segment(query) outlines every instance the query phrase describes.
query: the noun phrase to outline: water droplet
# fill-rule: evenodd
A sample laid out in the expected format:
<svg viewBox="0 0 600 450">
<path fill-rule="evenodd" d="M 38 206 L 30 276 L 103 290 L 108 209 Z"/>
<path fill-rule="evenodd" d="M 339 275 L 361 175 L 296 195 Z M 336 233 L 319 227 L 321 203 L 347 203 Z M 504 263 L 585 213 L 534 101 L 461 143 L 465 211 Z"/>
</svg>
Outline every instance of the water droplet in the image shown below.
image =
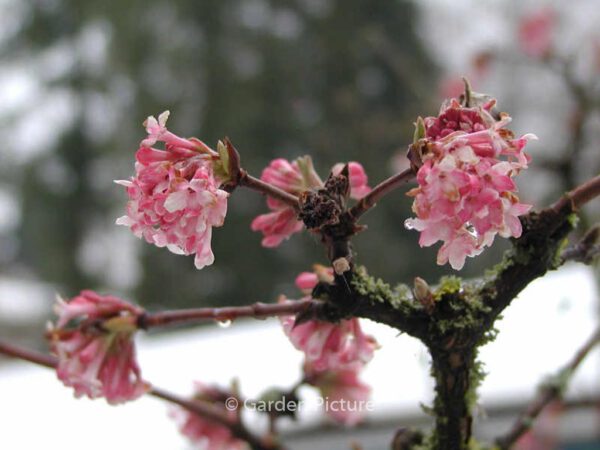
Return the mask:
<svg viewBox="0 0 600 450">
<path fill-rule="evenodd" d="M 469 223 L 466 224 L 466 229 L 469 234 L 476 239 L 479 238 L 479 234 L 473 225 Z"/>
<path fill-rule="evenodd" d="M 232 322 L 231 320 L 217 320 L 217 323 L 219 327 L 224 328 L 228 328 L 230 325 L 231 327 Z"/>
</svg>

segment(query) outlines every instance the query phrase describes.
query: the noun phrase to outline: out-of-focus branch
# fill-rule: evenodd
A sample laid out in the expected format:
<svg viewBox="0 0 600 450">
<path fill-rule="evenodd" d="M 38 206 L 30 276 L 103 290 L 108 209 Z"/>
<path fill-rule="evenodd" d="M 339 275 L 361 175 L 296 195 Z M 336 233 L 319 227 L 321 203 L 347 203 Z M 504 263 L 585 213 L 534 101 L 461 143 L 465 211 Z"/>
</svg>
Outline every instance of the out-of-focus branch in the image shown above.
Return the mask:
<svg viewBox="0 0 600 450">
<path fill-rule="evenodd" d="M 152 387 L 148 394 L 155 397 L 180 406 L 189 411 L 228 428 L 232 433 L 236 437 L 247 442 L 253 450 L 283 450 L 283 448 L 269 439 L 263 439 L 252 434 L 243 424 L 238 418 L 232 418 L 223 410 L 211 404 L 206 404 L 185 399 L 160 388 Z M 12 357 L 30 362 L 35 364 L 54 369 L 57 365 L 58 361 L 55 357 L 20 347 L 0 340 L 0 353 Z"/>
<path fill-rule="evenodd" d="M 600 328 L 595 331 L 591 338 L 577 352 L 571 361 L 562 369 L 551 380 L 544 383 L 541 387 L 538 394 L 519 417 L 513 426 L 507 434 L 497 439 L 496 444 L 503 450 L 509 449 L 526 432 L 530 429 L 534 421 L 545 407 L 562 396 L 567 385 L 575 371 L 594 347 L 600 343 Z"/>
<path fill-rule="evenodd" d="M 570 261 L 580 262 L 586 264 L 591 264 L 594 260 L 594 259 L 600 255 L 600 224 L 597 224 L 589 230 L 579 242 L 565 249 L 561 255 L 563 262 Z"/>
<path fill-rule="evenodd" d="M 551 206 L 553 210 L 558 213 L 562 211 L 566 208 L 570 209 L 574 213 L 585 204 L 597 197 L 600 196 L 600 175 L 598 175 L 584 183 L 567 193 Z"/>
<path fill-rule="evenodd" d="M 234 307 L 206 308 L 200 308 L 166 311 L 162 311 L 154 313 L 146 313 L 139 316 L 137 323 L 140 328 L 145 329 L 156 327 L 186 323 L 193 323 L 207 321 L 218 321 L 222 322 L 229 321 L 244 317 L 262 318 L 298 314 L 306 310 L 314 301 L 312 300 L 298 300 L 298 301 L 275 304 L 256 303 L 251 305 Z"/>
<path fill-rule="evenodd" d="M 232 433 L 237 438 L 247 442 L 250 447 L 254 450 L 283 450 L 283 447 L 274 443 L 269 439 L 263 439 L 258 437 L 253 434 L 243 425 L 239 419 L 231 419 L 221 408 L 208 404 L 187 400 L 169 392 L 159 388 L 153 387 L 149 394 L 155 397 L 177 405 L 191 412 L 220 424 L 228 428 Z"/>
<path fill-rule="evenodd" d="M 598 96 L 594 96 L 593 87 L 579 80 L 574 72 L 574 60 L 561 57 L 555 54 L 548 62 L 550 68 L 556 71 L 561 77 L 570 94 L 571 99 L 574 104 L 569 123 L 567 143 L 559 160 L 545 164 L 548 168 L 552 169 L 562 178 L 565 189 L 571 189 L 576 185 L 578 164 L 581 160 L 581 156 L 585 143 L 585 126 L 589 118 L 600 105 Z M 583 213 L 580 218 L 585 228 L 588 224 L 588 217 Z"/>
</svg>

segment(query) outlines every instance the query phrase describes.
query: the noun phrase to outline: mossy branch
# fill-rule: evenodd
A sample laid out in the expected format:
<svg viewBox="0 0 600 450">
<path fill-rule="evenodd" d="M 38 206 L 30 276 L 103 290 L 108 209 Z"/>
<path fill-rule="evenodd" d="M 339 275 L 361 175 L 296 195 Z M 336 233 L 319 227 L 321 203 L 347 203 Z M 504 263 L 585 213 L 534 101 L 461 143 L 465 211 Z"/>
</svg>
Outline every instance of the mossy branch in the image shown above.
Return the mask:
<svg viewBox="0 0 600 450">
<path fill-rule="evenodd" d="M 400 285 L 394 288 L 379 279 L 369 276 L 363 267 L 358 269 L 346 272 L 343 277 L 338 277 L 335 284 L 319 283 L 313 292 L 313 297 L 325 300 L 319 306 L 312 305 L 305 318 L 317 317 L 323 320 L 334 321 L 351 317 L 361 317 L 385 324 L 405 333 L 423 340 L 428 332 L 429 316 L 423 307 L 413 299 L 410 289 L 405 285 Z"/>
<path fill-rule="evenodd" d="M 520 238 L 513 240 L 513 247 L 505 256 L 504 260 L 485 278 L 467 284 L 455 277 L 443 278 L 435 292 L 427 292 L 427 285 L 420 284 L 425 291 L 415 297 L 406 285 L 394 290 L 387 284 L 368 275 L 364 269 L 351 268 L 347 272 L 337 275 L 334 284 L 321 283 L 314 289 L 313 296 L 326 301 L 307 312 L 304 316 L 334 321 L 350 317 L 362 317 L 386 324 L 421 340 L 429 349 L 432 356 L 432 373 L 436 382 L 436 397 L 433 408 L 435 415 L 435 429 L 424 443 L 414 445 L 437 449 L 467 449 L 471 443 L 472 409 L 476 399 L 475 391 L 483 376 L 476 358 L 479 347 L 494 337 L 493 325 L 496 318 L 529 283 L 565 263 L 563 252 L 568 234 L 574 229 L 577 221 L 576 212 L 585 203 L 600 195 L 600 175 L 571 191 L 549 207 L 537 213 L 532 213 L 522 218 L 523 232 Z M 334 237 L 331 241 L 339 240 L 347 244 L 350 234 Z"/>
<path fill-rule="evenodd" d="M 586 203 L 600 196 L 600 175 L 593 178 L 569 192 L 552 205 L 538 213 L 534 212 L 522 217 L 523 232 L 520 238 L 513 240 L 513 247 L 505 256 L 503 261 L 492 270 L 492 275 L 488 277 L 479 289 L 478 295 L 484 304 L 490 307 L 487 323 L 489 327 L 497 317 L 530 282 L 542 276 L 549 270 L 556 269 L 566 261 L 562 254 L 568 234 L 574 229 L 577 223 L 577 211 Z"/>
</svg>

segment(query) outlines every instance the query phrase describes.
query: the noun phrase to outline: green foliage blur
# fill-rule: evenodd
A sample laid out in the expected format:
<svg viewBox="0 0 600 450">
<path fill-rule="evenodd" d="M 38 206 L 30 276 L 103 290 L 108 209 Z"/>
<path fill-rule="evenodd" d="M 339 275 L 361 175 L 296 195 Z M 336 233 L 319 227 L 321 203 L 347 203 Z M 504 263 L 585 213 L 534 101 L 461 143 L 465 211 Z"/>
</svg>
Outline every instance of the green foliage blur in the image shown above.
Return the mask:
<svg viewBox="0 0 600 450">
<path fill-rule="evenodd" d="M 74 105 L 73 117 L 56 142 L 49 141 L 42 153 L 23 164 L 3 167 L 3 177 L 18 189 L 22 209 L 18 235 L 18 250 L 3 268 L 18 267 L 55 284 L 64 296 L 72 296 L 84 287 L 121 294 L 153 309 L 273 301 L 282 292 L 294 297 L 293 279 L 314 263 L 326 263 L 324 250 L 312 235 L 297 235 L 275 250 L 260 247 L 261 236 L 248 228 L 253 217 L 267 210 L 263 199 L 255 193 L 238 190 L 231 199 L 225 227 L 213 230 L 214 265 L 197 272 L 191 259 L 136 241 L 141 267 L 133 281 L 115 285 L 93 263 L 120 249 L 122 241 L 136 239 L 125 227 L 114 227 L 114 219 L 123 214 L 126 195 L 112 180 L 128 178 L 133 172 L 134 153 L 143 135 L 142 121 L 167 109 L 171 110 L 170 128 L 179 135 L 199 137 L 210 145 L 228 135 L 241 153 L 243 166 L 257 177 L 273 157 L 293 158 L 310 153 L 323 178 L 335 162 L 358 160 L 365 166 L 372 185 L 393 173 L 392 159 L 403 152 L 411 139 L 416 116 L 434 114 L 435 72 L 417 37 L 415 9 L 411 2 L 356 0 L 142 0 L 54 0 L 27 3 L 24 23 L 4 48 L 3 58 L 36 56 L 63 46 L 76 49 L 69 67 L 48 81 L 45 88 L 67 90 Z M 402 224 L 410 214 L 410 199 L 398 191 L 362 219 L 370 228 L 354 240 L 358 264 L 365 264 L 370 272 L 391 282 L 408 282 L 416 275 L 432 278 L 451 270 L 435 266 L 435 249 L 420 250 L 417 244 L 418 233 L 406 231 Z"/>
</svg>

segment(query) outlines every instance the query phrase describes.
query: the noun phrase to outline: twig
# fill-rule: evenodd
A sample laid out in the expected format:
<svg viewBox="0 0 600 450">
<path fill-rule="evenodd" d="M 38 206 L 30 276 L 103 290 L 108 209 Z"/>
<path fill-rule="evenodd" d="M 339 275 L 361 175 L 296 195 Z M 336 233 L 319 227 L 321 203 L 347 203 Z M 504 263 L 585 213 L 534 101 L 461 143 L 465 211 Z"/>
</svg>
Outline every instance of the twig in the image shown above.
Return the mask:
<svg viewBox="0 0 600 450">
<path fill-rule="evenodd" d="M 485 314 L 487 326 L 491 326 L 498 316 L 530 282 L 542 276 L 549 270 L 556 269 L 564 262 L 559 251 L 564 240 L 573 229 L 574 225 L 570 219 L 570 215 L 577 212 L 580 207 L 600 195 L 600 175 L 591 179 L 564 195 L 552 205 L 538 212 L 532 212 L 521 218 L 523 226 L 523 234 L 518 238 L 513 240 L 513 246 L 510 252 L 506 254 L 501 267 L 499 267 L 494 276 L 487 279 L 478 290 L 479 295 L 483 303 L 491 309 Z"/>
<path fill-rule="evenodd" d="M 547 383 L 542 386 L 536 398 L 528 405 L 526 409 L 517 420 L 509 432 L 496 440 L 496 444 L 503 450 L 510 449 L 524 433 L 530 429 L 534 421 L 546 406 L 562 396 L 568 382 L 574 372 L 593 348 L 600 343 L 600 327 L 585 344 L 582 348 L 580 348 L 571 361 L 554 377 L 552 382 Z"/>
<path fill-rule="evenodd" d="M 137 323 L 140 328 L 145 329 L 162 326 L 211 320 L 220 321 L 231 321 L 243 317 L 263 318 L 276 316 L 289 315 L 294 315 L 303 312 L 316 301 L 310 299 L 276 304 L 272 304 L 256 303 L 252 305 L 233 307 L 209 308 L 201 308 L 166 311 L 162 311 L 154 313 L 145 313 L 139 316 Z"/>
<path fill-rule="evenodd" d="M 231 419 L 228 415 L 224 414 L 222 410 L 214 406 L 207 403 L 196 402 L 182 398 L 176 395 L 159 388 L 152 387 L 148 394 L 166 401 L 180 406 L 205 418 L 213 421 L 230 428 L 236 425 L 236 421 Z"/>
<path fill-rule="evenodd" d="M 247 442 L 253 450 L 282 450 L 282 447 L 273 442 L 267 442 L 248 431 L 239 419 L 233 419 L 221 409 L 213 405 L 188 400 L 178 396 L 160 388 L 152 387 L 148 394 L 155 397 L 180 406 L 189 411 L 228 428 L 234 436 Z M 54 369 L 57 365 L 59 361 L 55 357 L 27 349 L 16 346 L 0 340 L 0 353 L 12 357 L 28 361 L 35 364 Z"/>
<path fill-rule="evenodd" d="M 269 196 L 283 202 L 298 211 L 299 207 L 298 197 L 283 190 L 271 184 L 265 182 L 248 174 L 248 173 L 242 170 L 239 182 L 239 186 L 243 186 Z"/>
<path fill-rule="evenodd" d="M 20 359 L 49 368 L 55 368 L 57 364 L 57 358 L 53 357 L 54 356 L 44 354 L 24 348 L 18 347 L 0 340 L 0 353 L 15 358 Z"/>
<path fill-rule="evenodd" d="M 566 208 L 569 208 L 575 211 L 588 202 L 599 196 L 600 196 L 600 175 L 598 175 L 567 193 L 551 206 L 554 211 L 558 213 L 562 211 Z"/>
<path fill-rule="evenodd" d="M 154 387 L 150 390 L 149 394 L 155 397 L 180 406 L 185 409 L 193 413 L 220 424 L 231 430 L 232 434 L 238 438 L 247 442 L 253 450 L 282 450 L 281 446 L 270 442 L 266 442 L 262 439 L 249 432 L 239 419 L 232 419 L 221 409 L 213 405 L 187 400 L 162 389 Z"/>
<path fill-rule="evenodd" d="M 353 218 L 357 219 L 375 205 L 379 200 L 390 192 L 398 188 L 414 178 L 415 174 L 412 169 L 408 169 L 383 181 L 376 186 L 353 207 L 348 211 Z"/>
<path fill-rule="evenodd" d="M 595 258 L 600 255 L 600 223 L 590 229 L 579 242 L 569 247 L 562 252 L 561 258 L 563 262 L 569 261 L 570 260 L 584 263 L 585 264 L 591 264 Z"/>
</svg>

